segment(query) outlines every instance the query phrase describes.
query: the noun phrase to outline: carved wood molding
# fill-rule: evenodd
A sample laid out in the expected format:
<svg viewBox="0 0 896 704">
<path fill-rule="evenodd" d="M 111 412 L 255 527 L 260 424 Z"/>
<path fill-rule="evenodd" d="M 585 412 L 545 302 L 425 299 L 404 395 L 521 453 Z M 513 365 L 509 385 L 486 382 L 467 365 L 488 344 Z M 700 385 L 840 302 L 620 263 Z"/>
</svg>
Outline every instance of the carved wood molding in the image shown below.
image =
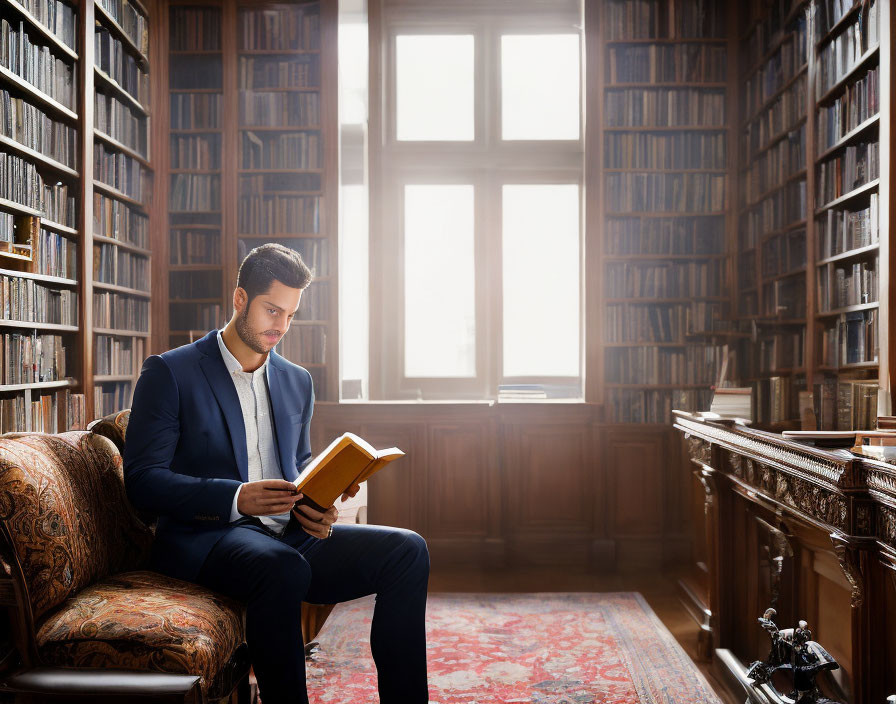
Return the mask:
<svg viewBox="0 0 896 704">
<path fill-rule="evenodd" d="M 844 575 L 851 587 L 851 607 L 855 609 L 861 607 L 864 601 L 864 586 L 863 571 L 861 563 L 862 557 L 857 551 L 849 547 L 847 536 L 832 534 L 831 539 L 835 553 Z"/>
<path fill-rule="evenodd" d="M 721 445 L 727 449 L 739 453 L 753 456 L 756 460 L 773 463 L 781 468 L 810 480 L 823 482 L 834 487 L 841 485 L 841 480 L 848 471 L 851 460 L 846 458 L 839 460 L 815 455 L 811 448 L 793 448 L 781 441 L 767 440 L 759 435 L 725 428 L 710 424 L 689 422 L 685 419 L 678 418 L 676 425 L 691 437 L 699 437 L 711 443 Z"/>
<path fill-rule="evenodd" d="M 684 434 L 687 444 L 687 451 L 692 461 L 706 465 L 711 465 L 711 444 L 704 439 L 700 437 L 688 434 Z"/>
<path fill-rule="evenodd" d="M 878 521 L 877 532 L 879 540 L 896 549 L 896 510 L 887 506 L 878 505 L 877 509 Z"/>
</svg>

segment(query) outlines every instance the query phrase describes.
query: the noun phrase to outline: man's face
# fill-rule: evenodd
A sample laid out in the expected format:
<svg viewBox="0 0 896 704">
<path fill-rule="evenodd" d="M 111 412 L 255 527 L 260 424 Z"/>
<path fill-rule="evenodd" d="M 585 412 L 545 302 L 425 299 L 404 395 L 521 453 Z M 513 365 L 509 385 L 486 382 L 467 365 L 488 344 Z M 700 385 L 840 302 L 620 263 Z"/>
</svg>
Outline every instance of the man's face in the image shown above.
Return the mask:
<svg viewBox="0 0 896 704">
<path fill-rule="evenodd" d="M 237 315 L 236 322 L 236 330 L 242 342 L 258 354 L 266 354 L 275 346 L 287 331 L 298 307 L 303 290 L 289 287 L 275 280 L 267 292 L 257 295 L 248 306 L 244 305 Z"/>
</svg>

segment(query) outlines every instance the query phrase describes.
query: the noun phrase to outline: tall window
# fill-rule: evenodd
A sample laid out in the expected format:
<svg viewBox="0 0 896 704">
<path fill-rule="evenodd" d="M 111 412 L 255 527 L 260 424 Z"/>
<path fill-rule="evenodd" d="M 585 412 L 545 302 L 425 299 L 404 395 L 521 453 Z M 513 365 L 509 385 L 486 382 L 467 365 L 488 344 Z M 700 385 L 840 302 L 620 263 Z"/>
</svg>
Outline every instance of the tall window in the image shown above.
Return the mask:
<svg viewBox="0 0 896 704">
<path fill-rule="evenodd" d="M 581 395 L 582 327 L 581 185 L 583 181 L 581 4 L 558 1 L 547 15 L 543 3 L 494 0 L 452 5 L 450 11 L 434 9 L 435 3 L 385 0 L 382 21 L 382 134 L 379 217 L 372 242 L 371 394 L 373 398 L 496 398 L 500 386 L 534 384 L 572 396 Z"/>
</svg>

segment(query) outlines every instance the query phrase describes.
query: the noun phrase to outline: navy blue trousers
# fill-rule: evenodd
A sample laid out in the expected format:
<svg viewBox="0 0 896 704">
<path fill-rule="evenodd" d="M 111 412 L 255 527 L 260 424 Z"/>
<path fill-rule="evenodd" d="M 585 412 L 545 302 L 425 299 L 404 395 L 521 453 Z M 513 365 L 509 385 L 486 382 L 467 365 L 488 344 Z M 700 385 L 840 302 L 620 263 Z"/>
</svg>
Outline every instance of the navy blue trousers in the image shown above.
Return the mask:
<svg viewBox="0 0 896 704">
<path fill-rule="evenodd" d="M 306 704 L 308 700 L 305 679 L 304 647 L 301 626 L 301 602 L 337 603 L 376 593 L 370 640 L 372 653 L 377 669 L 381 704 L 428 704 L 425 629 L 425 609 L 430 557 L 424 540 L 413 531 L 369 525 L 337 524 L 330 539 L 320 540 L 306 534 L 293 518 L 282 536 L 273 535 L 254 519 L 242 519 L 210 552 L 200 572 L 198 583 L 246 604 L 246 639 L 263 704 Z"/>
</svg>

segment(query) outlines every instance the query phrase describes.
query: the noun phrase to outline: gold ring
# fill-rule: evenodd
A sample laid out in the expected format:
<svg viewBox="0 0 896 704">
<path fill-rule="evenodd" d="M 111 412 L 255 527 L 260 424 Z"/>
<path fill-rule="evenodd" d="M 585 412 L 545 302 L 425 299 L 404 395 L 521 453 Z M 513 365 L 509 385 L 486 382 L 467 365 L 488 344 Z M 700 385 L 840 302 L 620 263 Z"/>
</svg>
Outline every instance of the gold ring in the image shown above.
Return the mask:
<svg viewBox="0 0 896 704">
<path fill-rule="evenodd" d="M 327 536 L 325 537 L 329 538 L 332 536 L 333 532 L 333 528 L 332 523 L 329 527 Z"/>
</svg>

